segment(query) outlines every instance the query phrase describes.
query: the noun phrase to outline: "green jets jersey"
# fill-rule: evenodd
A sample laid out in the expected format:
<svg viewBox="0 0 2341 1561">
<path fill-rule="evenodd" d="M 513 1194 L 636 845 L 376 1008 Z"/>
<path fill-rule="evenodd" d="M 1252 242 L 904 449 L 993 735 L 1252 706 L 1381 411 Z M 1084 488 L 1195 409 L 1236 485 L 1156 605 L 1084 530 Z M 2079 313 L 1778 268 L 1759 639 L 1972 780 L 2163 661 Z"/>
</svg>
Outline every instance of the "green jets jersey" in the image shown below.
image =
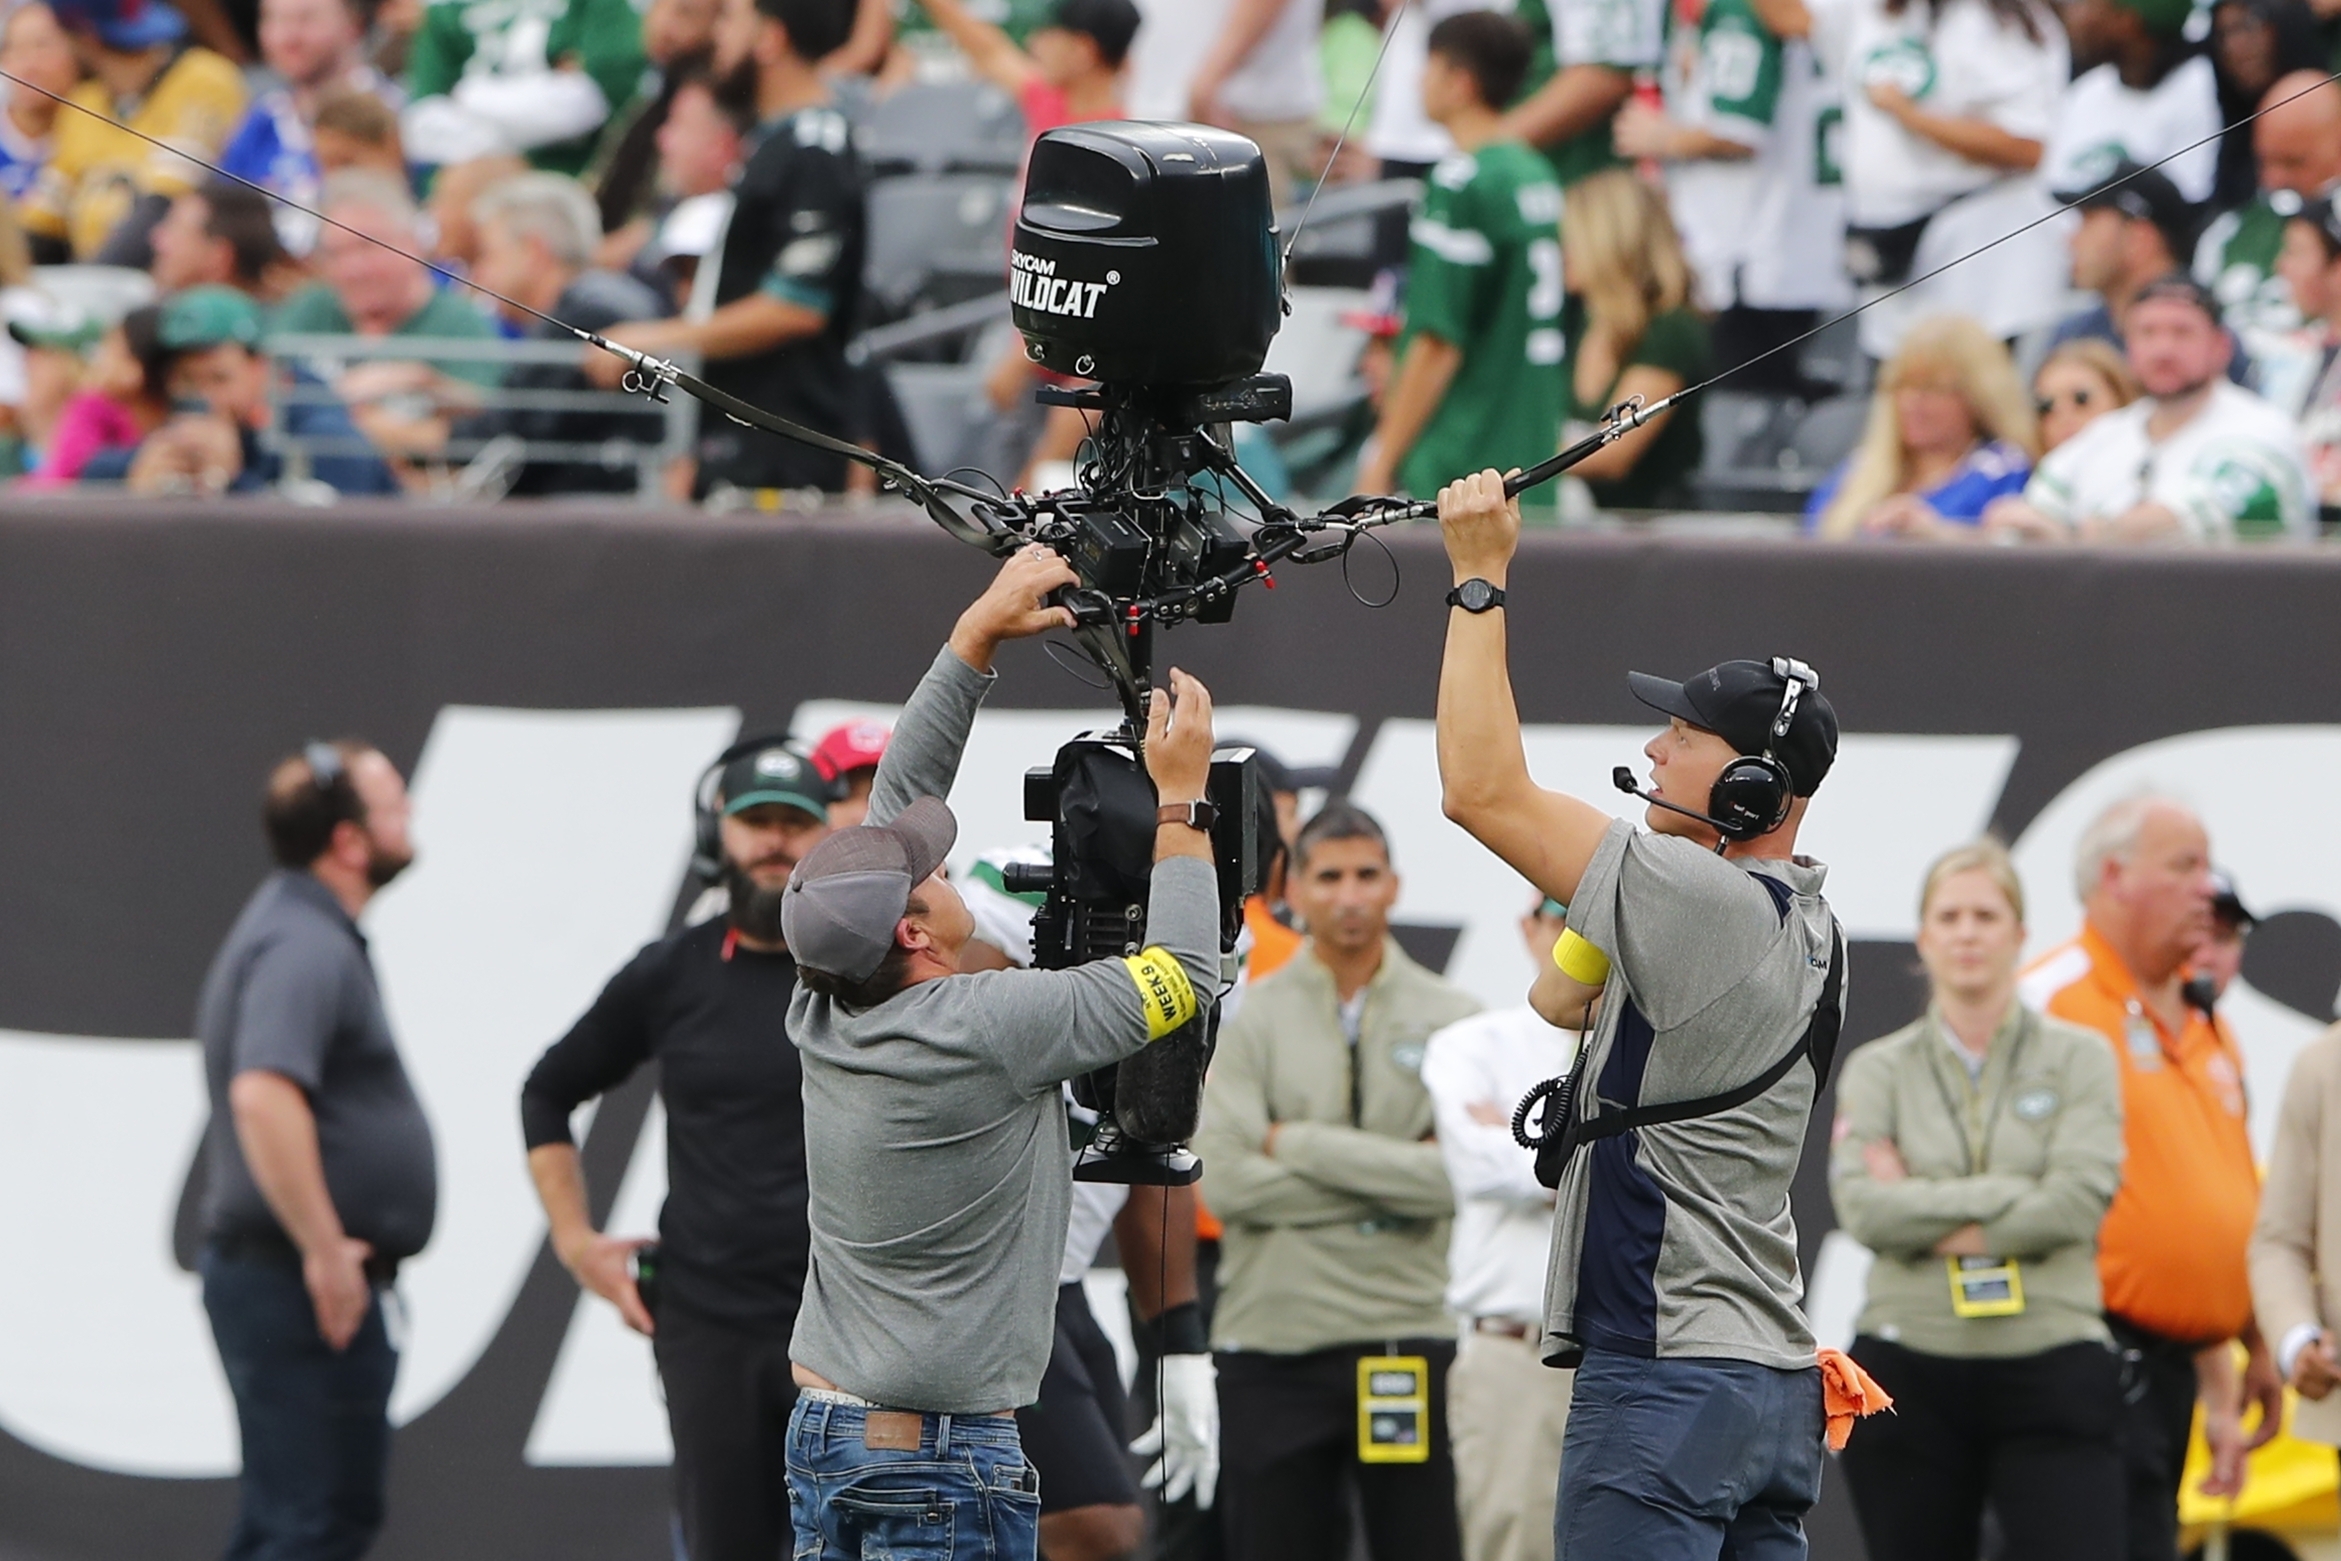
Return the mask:
<svg viewBox="0 0 2341 1561">
<path fill-rule="evenodd" d="M 1563 199 L 1548 164 L 1523 142 L 1499 142 L 1446 159 L 1434 169 L 1411 227 L 1412 246 L 1405 294 L 1406 342 L 1427 334 L 1461 349 L 1462 360 L 1440 404 L 1398 470 L 1408 492 L 1427 497 L 1451 480 L 1486 468 L 1528 467 L 1557 450 L 1563 392 L 1564 343 L 1559 323 L 1564 300 L 1558 223 Z"/>
<path fill-rule="evenodd" d="M 2287 284 L 2274 270 L 2289 213 L 2301 211 L 2300 197 L 2286 190 L 2273 198 L 2264 191 L 2239 210 L 2220 215 L 2208 226 L 2196 250 L 2195 271 L 2199 280 L 2214 291 L 2221 303 L 2224 320 L 2235 330 L 2281 333 L 2298 329 L 2302 321 Z"/>
<path fill-rule="evenodd" d="M 1785 52 L 1783 41 L 1764 26 L 1750 0 L 1709 0 L 1699 23 L 1694 84 L 1696 121 L 1713 133 L 1761 148 L 1774 124 L 1781 104 Z"/>
<path fill-rule="evenodd" d="M 634 97 L 645 71 L 640 18 L 630 0 L 430 0 L 414 44 L 405 84 L 413 100 L 449 93 L 466 74 L 498 75 L 572 61 L 599 85 L 614 115 Z M 574 175 L 588 166 L 595 143 L 594 133 L 531 151 L 529 161 L 540 169 Z M 507 57 L 534 49 L 542 38 L 542 59 Z"/>
<path fill-rule="evenodd" d="M 1602 64 L 1628 74 L 1656 70 L 1662 61 L 1665 0 L 1518 0 L 1514 14 L 1529 30 L 1534 48 L 1522 98 L 1533 95 L 1566 65 Z M 1540 148 L 1563 185 L 1619 163 L 1606 118 L 1579 134 Z"/>
</svg>

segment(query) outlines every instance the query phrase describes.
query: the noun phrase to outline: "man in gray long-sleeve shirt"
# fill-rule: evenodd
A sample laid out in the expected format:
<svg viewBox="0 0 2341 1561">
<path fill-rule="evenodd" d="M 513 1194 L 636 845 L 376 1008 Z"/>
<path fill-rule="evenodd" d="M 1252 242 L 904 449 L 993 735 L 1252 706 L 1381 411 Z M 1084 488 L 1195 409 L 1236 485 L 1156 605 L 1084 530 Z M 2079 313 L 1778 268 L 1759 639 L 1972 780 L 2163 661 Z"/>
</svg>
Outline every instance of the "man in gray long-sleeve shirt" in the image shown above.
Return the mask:
<svg viewBox="0 0 2341 1561">
<path fill-rule="evenodd" d="M 835 832 L 797 866 L 783 903 L 783 930 L 800 972 L 788 1022 L 804 1071 L 811 1261 L 791 1352 L 802 1393 L 792 1419 L 787 1455 L 799 1557 L 856 1558 L 873 1552 L 1028 1558 L 1037 1548 L 1038 1482 L 1022 1456 L 1012 1410 L 1036 1399 L 1052 1341 L 1055 1292 L 1070 1203 L 1070 1150 L 1059 1082 L 1129 1056 L 1192 1020 L 1218 976 L 1218 900 L 1208 835 L 1188 822 L 1207 781 L 1212 742 L 1208 692 L 1181 672 L 1153 696 L 1144 756 L 1161 801 L 1145 951 L 1068 970 L 959 971 L 973 918 L 939 869 L 957 829 L 941 797 L 951 786 L 998 644 L 1070 624 L 1044 597 L 1076 576 L 1058 556 L 1037 546 L 1015 555 L 968 611 L 905 708 L 877 776 L 867 824 Z"/>
</svg>

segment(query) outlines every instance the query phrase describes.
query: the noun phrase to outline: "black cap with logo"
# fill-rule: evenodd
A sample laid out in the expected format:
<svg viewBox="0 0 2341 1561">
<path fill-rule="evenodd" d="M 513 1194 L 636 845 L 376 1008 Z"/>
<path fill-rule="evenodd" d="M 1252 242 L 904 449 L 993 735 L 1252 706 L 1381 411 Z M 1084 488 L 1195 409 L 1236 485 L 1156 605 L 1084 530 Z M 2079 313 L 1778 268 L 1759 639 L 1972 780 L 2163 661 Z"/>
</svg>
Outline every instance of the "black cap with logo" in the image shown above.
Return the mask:
<svg viewBox="0 0 2341 1561">
<path fill-rule="evenodd" d="M 792 746 L 775 744 L 737 756 L 722 769 L 716 796 L 721 810 L 727 817 L 764 804 L 780 804 L 797 808 L 825 821 L 831 790 L 809 759 Z"/>
<path fill-rule="evenodd" d="M 2124 157 L 2116 161 L 2106 177 L 2092 185 L 2054 192 L 2057 201 L 2084 212 L 2099 209 L 2117 210 L 2130 220 L 2149 222 L 2160 232 L 2172 258 L 2183 265 L 2192 259 L 2197 229 L 2196 212 L 2167 175 Z"/>
<path fill-rule="evenodd" d="M 1722 737 L 1743 755 L 1758 756 L 1768 751 L 1787 772 L 1798 796 L 1811 796 L 1832 768 L 1838 749 L 1839 727 L 1835 710 L 1815 686 L 1802 690 L 1787 731 L 1776 738 L 1773 732 L 1791 681 L 1772 663 L 1733 659 L 1679 682 L 1637 672 L 1628 673 L 1629 688 L 1637 699 L 1654 709 Z"/>
</svg>

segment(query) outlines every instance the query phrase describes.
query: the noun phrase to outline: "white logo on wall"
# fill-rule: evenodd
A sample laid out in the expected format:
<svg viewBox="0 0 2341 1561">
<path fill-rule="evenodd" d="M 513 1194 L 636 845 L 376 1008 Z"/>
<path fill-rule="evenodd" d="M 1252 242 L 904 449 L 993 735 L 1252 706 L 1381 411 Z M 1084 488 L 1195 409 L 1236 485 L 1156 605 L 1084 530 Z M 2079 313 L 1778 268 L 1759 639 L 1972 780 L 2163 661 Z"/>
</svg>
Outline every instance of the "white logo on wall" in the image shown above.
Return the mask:
<svg viewBox="0 0 2341 1561">
<path fill-rule="evenodd" d="M 414 776 L 422 859 L 368 918 L 392 1018 L 439 1138 L 442 1218 L 431 1248 L 401 1278 L 415 1321 L 393 1412 L 405 1422 L 437 1402 L 468 1373 L 502 1322 L 542 1242 L 542 1220 L 521 1166 L 512 1108 L 524 1072 L 628 956 L 661 929 L 689 852 L 692 779 L 738 726 L 732 711 L 520 712 L 449 708 L 441 713 Z M 60 1459 L 101 1469 L 166 1478 L 224 1474 L 236 1467 L 234 1423 L 193 1279 L 175 1269 L 169 1248 L 176 1201 L 207 1112 L 193 1043 L 0 1033 L 0 1241 L 75 1282 L 0 1286 L 0 1429 Z M 2069 856 L 2081 826 L 2109 801 L 2148 787 L 2173 792 L 2204 812 L 2217 852 L 2257 911 L 2341 914 L 2341 840 L 2302 833 L 2249 796 L 2235 776 L 2330 772 L 2341 763 L 2341 727 L 2267 727 L 2193 733 L 2145 745 L 2097 765 L 2045 809 L 2017 843 L 2038 949 L 2076 929 Z M 1908 940 L 1923 865 L 1989 819 L 2018 748 L 2014 737 L 1876 735 L 1851 733 L 1806 842 L 1831 869 L 1827 893 L 1855 939 Z M 1390 719 L 1375 731 L 1354 794 L 1388 826 L 1404 886 L 1400 919 L 1460 928 L 1448 973 L 1491 1005 L 1517 1004 L 1532 973 L 1514 927 L 1531 891 L 1440 815 L 1432 723 Z M 668 1449 L 648 1348 L 596 1300 L 580 1297 L 526 1447 L 532 1464 L 661 1463 Z M 1022 774 L 1077 730 L 1111 723 L 1105 712 L 1001 710 L 980 715 L 952 802 L 962 821 L 956 871 L 981 851 L 1045 839 L 1021 814 Z M 1608 769 L 1637 758 L 1646 728 L 1531 727 L 1528 754 L 1539 779 L 1631 814 L 1640 806 L 1610 791 Z M 2256 1140 L 2264 1152 L 2286 1068 L 2317 1026 L 2239 983 L 2224 1004 L 2244 1040 Z M 1297 764 L 1336 764 L 1349 753 L 1358 723 L 1346 714 L 1223 706 L 1218 725 Z M 618 1190 L 613 1231 L 647 1233 L 664 1193 L 663 1118 L 653 1109 Z M 509 776 L 548 768 L 594 780 L 517 816 L 509 807 Z M 1835 1237 L 1813 1276 L 1815 1327 L 1830 1334 L 1829 1298 L 1852 1272 Z M 891 720 L 893 708 L 819 701 L 798 710 L 794 729 L 820 732 L 848 718 Z"/>
</svg>

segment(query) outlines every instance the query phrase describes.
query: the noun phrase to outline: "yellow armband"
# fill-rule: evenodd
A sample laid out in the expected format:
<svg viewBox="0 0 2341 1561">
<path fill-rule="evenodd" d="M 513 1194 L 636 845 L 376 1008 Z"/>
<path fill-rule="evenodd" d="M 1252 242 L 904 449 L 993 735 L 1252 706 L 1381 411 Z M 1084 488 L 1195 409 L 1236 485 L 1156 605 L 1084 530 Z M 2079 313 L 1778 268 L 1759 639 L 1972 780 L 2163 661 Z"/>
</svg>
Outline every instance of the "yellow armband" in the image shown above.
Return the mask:
<svg viewBox="0 0 2341 1561">
<path fill-rule="evenodd" d="M 1588 987 L 1601 987 L 1606 983 L 1611 963 L 1608 957 L 1573 929 L 1563 931 L 1553 950 L 1553 963 L 1571 980 Z"/>
<path fill-rule="evenodd" d="M 1156 945 L 1123 960 L 1133 979 L 1146 1015 L 1150 1040 L 1159 1040 L 1183 1027 L 1195 1017 L 1199 1006 L 1188 975 L 1180 962 Z"/>
</svg>

